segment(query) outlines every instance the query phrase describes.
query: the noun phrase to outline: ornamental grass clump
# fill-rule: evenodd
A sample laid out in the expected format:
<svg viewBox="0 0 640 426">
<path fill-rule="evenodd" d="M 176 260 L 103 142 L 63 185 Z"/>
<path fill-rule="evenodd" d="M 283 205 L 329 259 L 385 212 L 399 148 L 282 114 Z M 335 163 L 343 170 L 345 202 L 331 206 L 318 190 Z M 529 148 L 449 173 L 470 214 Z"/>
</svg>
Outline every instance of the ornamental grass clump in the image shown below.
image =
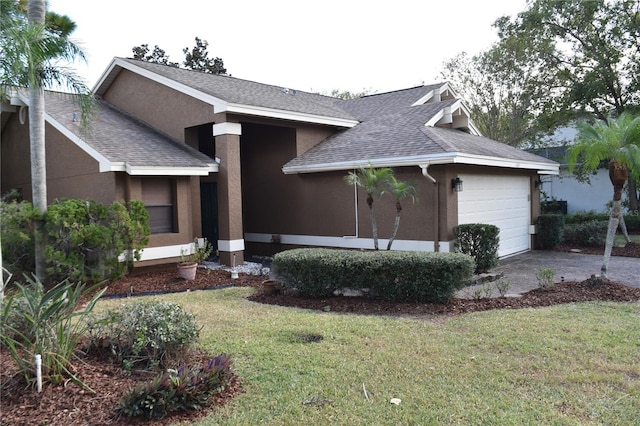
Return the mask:
<svg viewBox="0 0 640 426">
<path fill-rule="evenodd" d="M 72 372 L 71 364 L 78 344 L 92 326 L 92 322 L 87 320 L 97 301 L 106 289 L 96 292 L 98 285 L 87 287 L 83 284 L 77 284 L 66 280 L 47 290 L 37 278 L 25 277 L 27 284 L 14 283 L 18 290 L 1 302 L 0 339 L 28 383 L 34 384 L 36 375 L 33 365 L 36 354 L 42 357 L 42 376 L 44 380 L 57 384 L 69 379 L 81 386 L 85 386 Z M 93 294 L 89 301 L 80 309 L 81 301 Z"/>
</svg>

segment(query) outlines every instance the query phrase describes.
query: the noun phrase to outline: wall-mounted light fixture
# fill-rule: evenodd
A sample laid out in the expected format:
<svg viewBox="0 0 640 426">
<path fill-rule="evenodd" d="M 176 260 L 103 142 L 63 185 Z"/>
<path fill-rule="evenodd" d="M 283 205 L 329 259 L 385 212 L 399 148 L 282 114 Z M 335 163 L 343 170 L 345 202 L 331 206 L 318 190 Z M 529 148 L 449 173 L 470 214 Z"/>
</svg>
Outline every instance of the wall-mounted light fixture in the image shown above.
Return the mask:
<svg viewBox="0 0 640 426">
<path fill-rule="evenodd" d="M 451 180 L 451 186 L 454 192 L 461 192 L 463 189 L 463 181 L 458 177 L 457 177 Z"/>
<path fill-rule="evenodd" d="M 535 188 L 542 188 L 543 182 L 541 179 L 541 177 L 537 177 L 539 178 L 535 181 L 534 186 L 535 184 Z"/>
</svg>

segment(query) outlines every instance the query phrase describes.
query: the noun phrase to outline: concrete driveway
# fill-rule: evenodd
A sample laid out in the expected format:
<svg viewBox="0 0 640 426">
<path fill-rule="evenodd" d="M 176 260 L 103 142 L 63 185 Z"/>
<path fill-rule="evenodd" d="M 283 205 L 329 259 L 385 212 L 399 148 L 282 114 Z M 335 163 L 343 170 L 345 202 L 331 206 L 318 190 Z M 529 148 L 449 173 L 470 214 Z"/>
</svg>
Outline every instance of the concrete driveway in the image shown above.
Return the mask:
<svg viewBox="0 0 640 426">
<path fill-rule="evenodd" d="M 511 282 L 509 293 L 521 293 L 538 287 L 536 272 L 542 268 L 550 268 L 555 270 L 555 281 L 560 282 L 563 276 L 565 281 L 582 281 L 588 278 L 593 274 L 599 274 L 603 261 L 603 256 L 538 250 L 533 250 L 504 259 L 500 260 L 499 265 L 490 273 L 504 273 L 504 279 Z M 640 259 L 627 257 L 611 257 L 607 276 L 610 280 L 633 287 L 640 288 Z"/>
</svg>

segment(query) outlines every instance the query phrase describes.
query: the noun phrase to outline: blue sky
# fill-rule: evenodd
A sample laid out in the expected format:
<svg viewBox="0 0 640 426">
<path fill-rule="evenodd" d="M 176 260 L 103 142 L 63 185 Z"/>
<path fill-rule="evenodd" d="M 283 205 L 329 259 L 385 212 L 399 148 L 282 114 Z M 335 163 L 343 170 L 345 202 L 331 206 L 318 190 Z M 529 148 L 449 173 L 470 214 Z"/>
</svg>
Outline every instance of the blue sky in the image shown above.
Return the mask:
<svg viewBox="0 0 640 426">
<path fill-rule="evenodd" d="M 173 62 L 184 60 L 183 47 L 193 48 L 196 36 L 209 42 L 209 56 L 222 58 L 229 73 L 235 77 L 306 91 L 328 93 L 335 88 L 339 90 L 381 92 L 405 88 L 438 80 L 442 63 L 462 51 L 472 54 L 486 48 L 498 38 L 492 24 L 500 15 L 514 15 L 524 9 L 526 0 L 460 0 L 456 1 L 400 0 L 389 2 L 350 0 L 313 2 L 285 0 L 236 0 L 232 1 L 186 0 L 170 3 L 148 0 L 113 0 L 106 2 L 71 0 L 49 0 L 49 10 L 67 15 L 79 25 L 72 38 L 82 46 L 88 57 L 88 65 L 76 64 L 77 72 L 93 87 L 114 56 L 130 57 L 132 47 L 147 43 L 152 49 L 155 44 L 165 50 Z"/>
</svg>

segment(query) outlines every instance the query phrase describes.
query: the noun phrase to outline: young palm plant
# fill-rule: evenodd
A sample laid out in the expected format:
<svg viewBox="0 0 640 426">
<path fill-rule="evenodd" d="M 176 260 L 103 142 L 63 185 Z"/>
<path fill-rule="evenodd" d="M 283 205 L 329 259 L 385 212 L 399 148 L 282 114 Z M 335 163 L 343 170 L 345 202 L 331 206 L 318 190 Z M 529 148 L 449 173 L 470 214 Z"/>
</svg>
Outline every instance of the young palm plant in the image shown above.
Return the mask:
<svg viewBox="0 0 640 426">
<path fill-rule="evenodd" d="M 585 171 L 595 171 L 602 161 L 609 161 L 609 176 L 614 189 L 613 196 L 613 204 L 610 214 L 603 264 L 601 269 L 602 275 L 606 276 L 616 231 L 619 225 L 629 242 L 623 217 L 621 204 L 622 190 L 630 172 L 635 178 L 640 177 L 640 117 L 634 117 L 630 114 L 625 112 L 615 119 L 611 119 L 606 123 L 601 121 L 594 124 L 582 123 L 578 125 L 578 142 L 568 149 L 568 158 L 569 170 L 573 171 L 575 164 L 580 160 Z"/>
<path fill-rule="evenodd" d="M 351 185 L 355 185 L 362 188 L 367 195 L 367 203 L 369 210 L 372 227 L 372 232 L 375 250 L 379 250 L 378 237 L 378 231 L 373 206 L 374 198 L 380 197 L 384 190 L 384 186 L 390 179 L 393 175 L 392 169 L 387 167 L 379 168 L 373 168 L 370 164 L 367 168 L 361 166 L 358 170 L 350 172 L 345 178 L 346 182 Z"/>
<path fill-rule="evenodd" d="M 409 182 L 396 180 L 395 176 L 391 175 L 387 183 L 387 190 L 383 191 L 389 193 L 395 198 L 396 204 L 396 213 L 393 230 L 387 246 L 387 250 L 391 249 L 392 244 L 395 239 L 399 227 L 402 208 L 401 201 L 408 196 L 414 204 L 417 199 L 415 184 Z"/>
</svg>

